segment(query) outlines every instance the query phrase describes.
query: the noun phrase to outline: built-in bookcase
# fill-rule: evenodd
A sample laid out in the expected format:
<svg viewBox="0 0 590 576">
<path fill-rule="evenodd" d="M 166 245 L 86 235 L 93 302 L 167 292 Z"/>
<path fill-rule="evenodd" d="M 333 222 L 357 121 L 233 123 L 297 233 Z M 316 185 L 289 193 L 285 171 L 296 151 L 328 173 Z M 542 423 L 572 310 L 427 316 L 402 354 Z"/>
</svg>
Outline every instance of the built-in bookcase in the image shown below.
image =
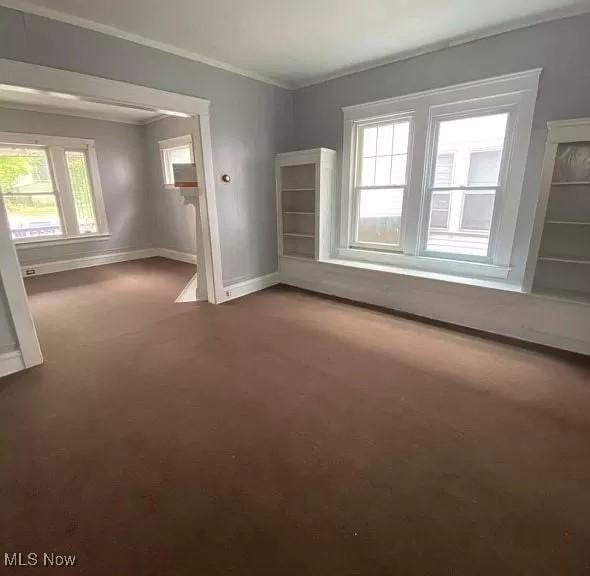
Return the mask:
<svg viewBox="0 0 590 576">
<path fill-rule="evenodd" d="M 329 258 L 331 237 L 330 209 L 333 191 L 335 151 L 323 148 L 279 154 L 276 159 L 278 247 L 280 256 L 309 259 L 320 259 Z"/>
<path fill-rule="evenodd" d="M 550 123 L 542 179 L 542 186 L 525 282 L 532 292 L 580 302 L 590 302 L 590 119 Z"/>
</svg>

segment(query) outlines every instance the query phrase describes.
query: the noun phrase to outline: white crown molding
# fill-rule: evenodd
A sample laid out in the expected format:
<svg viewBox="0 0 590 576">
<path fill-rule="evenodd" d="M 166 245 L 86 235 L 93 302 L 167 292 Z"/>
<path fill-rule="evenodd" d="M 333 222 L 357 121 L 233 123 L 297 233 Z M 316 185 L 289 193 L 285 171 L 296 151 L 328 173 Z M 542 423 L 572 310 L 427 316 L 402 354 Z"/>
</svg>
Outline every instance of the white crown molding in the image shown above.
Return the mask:
<svg viewBox="0 0 590 576">
<path fill-rule="evenodd" d="M 590 12 L 590 3 L 584 1 L 572 6 L 556 9 L 540 14 L 485 28 L 476 33 L 459 36 L 400 53 L 396 55 L 375 60 L 355 66 L 343 68 L 336 72 L 318 77 L 308 81 L 295 85 L 295 89 L 310 87 L 343 77 L 385 66 L 449 48 L 466 44 L 479 40 L 499 35 L 516 30 L 530 27 L 552 21 L 584 14 Z"/>
<path fill-rule="evenodd" d="M 0 0 L 0 6 L 58 21 L 87 29 L 165 52 L 200 63 L 282 88 L 293 89 L 294 86 L 260 74 L 199 54 L 195 52 L 177 47 L 167 43 L 150 39 L 134 33 L 130 33 L 115 27 L 84 18 L 68 14 L 64 12 L 38 5 L 27 0 Z"/>
</svg>

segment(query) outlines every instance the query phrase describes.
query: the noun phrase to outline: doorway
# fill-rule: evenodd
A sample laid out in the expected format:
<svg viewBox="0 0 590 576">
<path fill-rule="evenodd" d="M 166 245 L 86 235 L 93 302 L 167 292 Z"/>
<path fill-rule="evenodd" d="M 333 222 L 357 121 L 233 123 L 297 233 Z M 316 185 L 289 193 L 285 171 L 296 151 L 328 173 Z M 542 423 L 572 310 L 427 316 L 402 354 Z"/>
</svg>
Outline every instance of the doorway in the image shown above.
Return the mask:
<svg viewBox="0 0 590 576">
<path fill-rule="evenodd" d="M 223 301 L 221 262 L 216 207 L 208 100 L 85 75 L 7 60 L 0 60 L 0 86 L 34 97 L 51 96 L 67 103 L 89 108 L 114 108 L 125 110 L 131 115 L 152 114 L 159 120 L 167 118 L 183 119 L 190 130 L 191 150 L 196 166 L 198 187 L 185 199 L 192 216 L 198 271 L 193 280 L 179 295 L 179 301 L 202 300 L 217 303 Z M 21 274 L 21 270 L 6 213 L 3 209 L 0 225 L 0 264 L 8 311 L 13 325 L 19 358 L 15 362 L 15 370 L 33 366 L 43 361 Z M 89 188 L 97 187 L 94 175 L 92 145 L 88 144 L 87 152 L 73 154 L 70 143 L 52 142 L 59 154 L 60 145 L 65 154 L 62 159 L 58 158 L 53 176 L 57 180 L 59 170 L 65 170 L 64 182 L 70 182 L 63 189 L 70 188 L 70 197 L 57 198 L 64 224 L 61 230 L 49 225 L 44 228 L 45 233 L 57 235 L 56 244 L 89 240 L 72 237 L 72 230 L 90 229 L 87 221 L 75 220 L 77 207 L 68 163 L 86 158 L 86 172 Z M 104 230 L 100 224 L 105 212 L 101 204 L 103 197 L 94 196 L 95 219 L 93 233 L 99 234 Z M 51 145 L 38 141 L 37 146 Z M 107 260 L 114 256 L 110 253 L 105 256 Z"/>
</svg>

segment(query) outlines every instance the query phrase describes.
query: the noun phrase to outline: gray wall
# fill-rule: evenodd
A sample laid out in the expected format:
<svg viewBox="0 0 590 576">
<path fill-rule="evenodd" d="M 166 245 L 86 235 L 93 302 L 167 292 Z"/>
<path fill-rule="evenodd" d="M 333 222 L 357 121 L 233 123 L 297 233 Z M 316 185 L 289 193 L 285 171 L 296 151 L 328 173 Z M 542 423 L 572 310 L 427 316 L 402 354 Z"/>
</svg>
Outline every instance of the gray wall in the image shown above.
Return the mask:
<svg viewBox="0 0 590 576">
<path fill-rule="evenodd" d="M 512 278 L 515 282 L 521 279 L 528 246 L 539 184 L 547 121 L 590 116 L 590 67 L 586 59 L 590 51 L 590 13 L 582 16 L 560 20 L 472 42 L 344 77 L 298 90 L 294 94 L 294 142 L 296 149 L 323 146 L 341 150 L 343 122 L 341 107 L 415 92 L 539 67 L 543 68 L 520 210 L 512 264 L 516 267 Z"/>
<path fill-rule="evenodd" d="M 142 126 L 38 112 L 0 108 L 0 131 L 16 132 L 95 139 L 103 195 L 111 237 L 107 240 L 102 240 L 44 247 L 18 247 L 19 261 L 24 265 L 93 255 L 117 251 L 145 248 L 152 245 L 149 230 L 148 181 L 146 176 Z"/>
<path fill-rule="evenodd" d="M 149 184 L 150 227 L 152 231 L 152 242 L 154 246 L 188 253 L 196 254 L 196 219 L 195 208 L 191 205 L 185 205 L 179 191 L 169 190 L 164 188 L 159 141 L 162 140 L 191 134 L 194 121 L 188 118 L 170 117 L 146 125 L 142 127 L 146 164 L 146 172 Z"/>
<path fill-rule="evenodd" d="M 0 7 L 0 57 L 69 70 L 209 99 L 211 103 L 211 122 L 215 177 L 218 183 L 222 173 L 232 174 L 232 183 L 218 186 L 218 205 L 224 285 L 267 274 L 277 269 L 273 161 L 275 153 L 289 149 L 292 123 L 292 96 L 289 91 L 180 57 L 74 26 Z"/>
</svg>

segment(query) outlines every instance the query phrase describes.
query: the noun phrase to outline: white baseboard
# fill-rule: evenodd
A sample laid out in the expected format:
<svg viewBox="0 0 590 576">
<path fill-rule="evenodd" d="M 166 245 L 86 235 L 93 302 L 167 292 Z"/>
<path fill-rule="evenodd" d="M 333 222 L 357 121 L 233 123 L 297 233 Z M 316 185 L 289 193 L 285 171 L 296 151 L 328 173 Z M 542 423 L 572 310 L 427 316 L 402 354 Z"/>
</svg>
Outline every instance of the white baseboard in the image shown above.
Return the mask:
<svg viewBox="0 0 590 576">
<path fill-rule="evenodd" d="M 223 302 L 225 302 L 263 289 L 278 284 L 280 281 L 280 277 L 278 271 L 267 275 L 247 280 L 226 286 L 223 288 L 224 298 Z"/>
<path fill-rule="evenodd" d="M 149 248 L 145 249 L 107 253 L 65 260 L 55 261 L 21 266 L 21 269 L 23 277 L 35 276 L 70 270 L 85 268 L 121 262 L 147 258 L 159 256 L 164 258 L 196 264 L 196 255 L 162 248 Z"/>
<path fill-rule="evenodd" d="M 155 248 L 156 255 L 161 257 L 193 264 L 197 264 L 197 258 L 195 254 L 173 250 L 165 248 Z"/>
<path fill-rule="evenodd" d="M 20 350 L 13 351 L 7 352 L 0 354 L 0 377 L 6 376 L 25 369 L 24 361 Z"/>
</svg>

